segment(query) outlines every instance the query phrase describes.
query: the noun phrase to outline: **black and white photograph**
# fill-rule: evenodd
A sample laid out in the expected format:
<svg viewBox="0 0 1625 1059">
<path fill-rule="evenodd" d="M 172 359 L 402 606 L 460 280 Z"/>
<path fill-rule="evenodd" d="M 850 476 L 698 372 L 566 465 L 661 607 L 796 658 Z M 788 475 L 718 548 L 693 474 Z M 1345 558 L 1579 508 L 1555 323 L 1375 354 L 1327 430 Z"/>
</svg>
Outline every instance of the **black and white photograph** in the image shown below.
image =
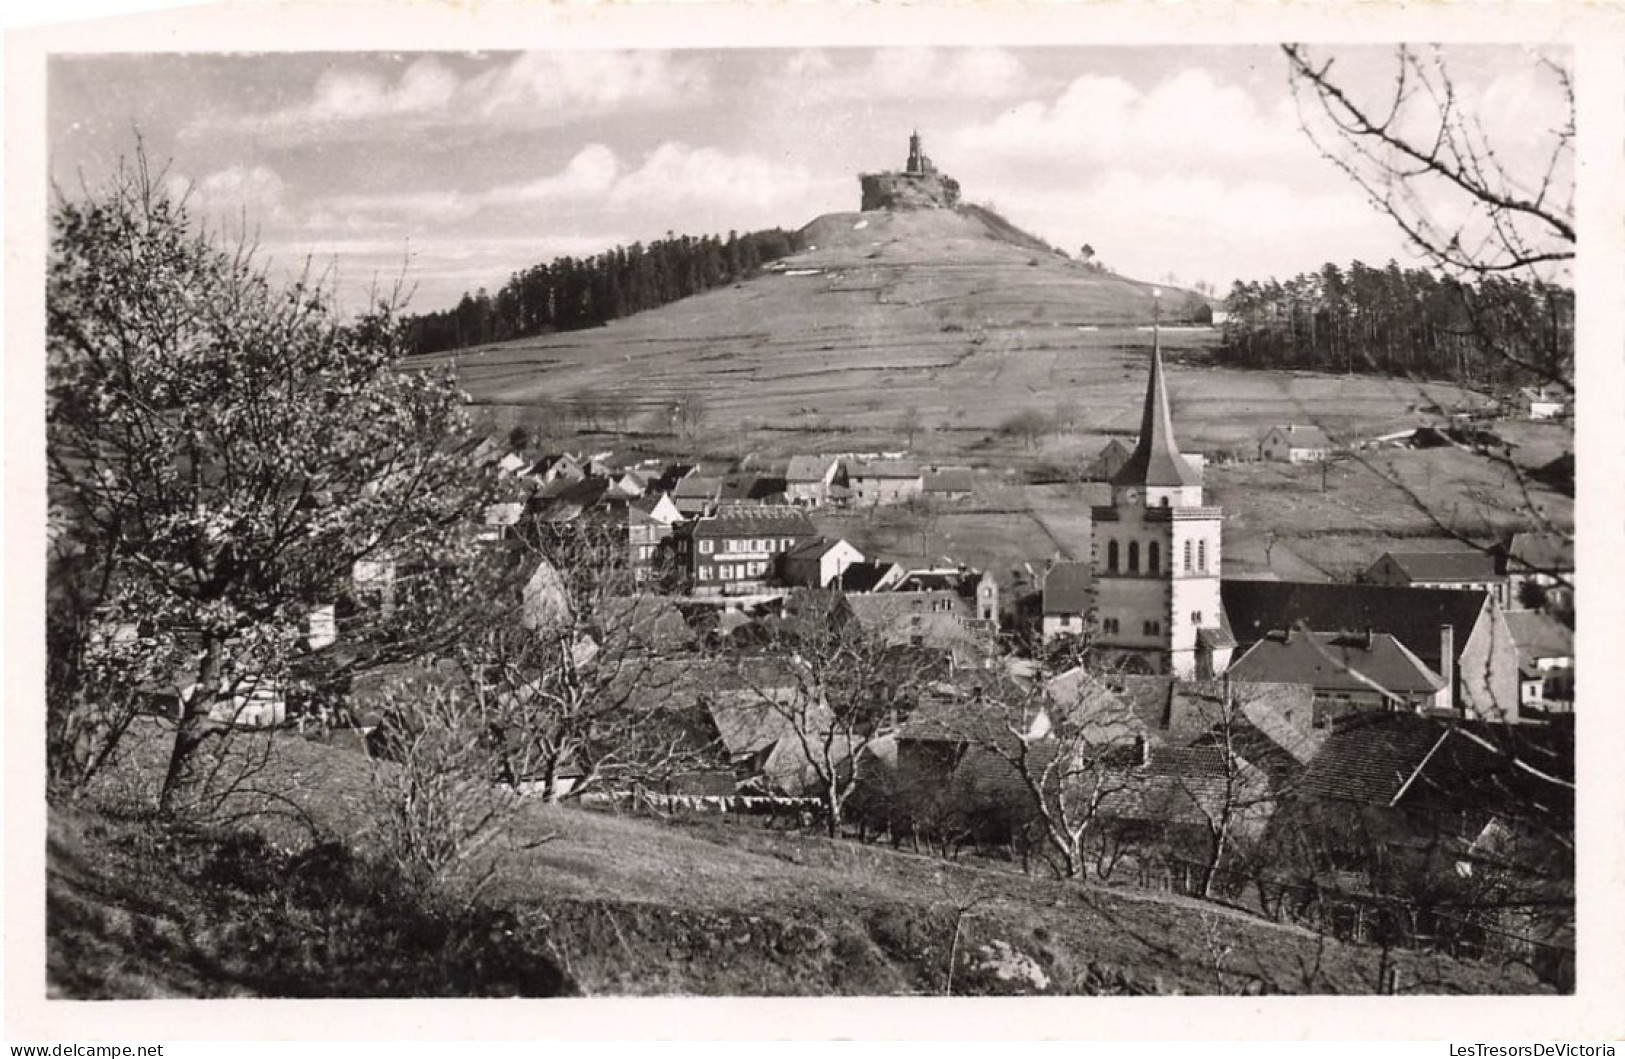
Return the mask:
<svg viewBox="0 0 1625 1059">
<path fill-rule="evenodd" d="M 29 850 L 41 950 L 7 962 L 53 1001 L 713 998 L 1549 997 L 1587 994 L 1582 836 L 1618 849 L 1617 804 L 1583 828 L 1576 731 L 1618 742 L 1603 656 L 1577 667 L 1577 609 L 1608 622 L 1599 574 L 1576 575 L 1577 506 L 1617 538 L 1621 517 L 1576 490 L 1578 385 L 1596 360 L 1621 360 L 1621 334 L 1585 329 L 1588 297 L 1618 302 L 1617 276 L 1586 287 L 1577 231 L 1590 186 L 1588 116 L 1625 106 L 1571 27 L 1473 38 L 1412 23 L 1389 36 L 1273 33 L 1251 39 L 852 40 L 493 37 L 293 49 L 53 44 L 37 57 L 36 256 L 7 261 L 39 306 L 38 330 L 9 317 L 8 397 L 37 416 L 26 508 L 8 482 L 9 564 L 40 591 L 8 590 L 8 650 L 38 642 L 37 683 L 11 689 L 8 801 L 38 804 Z M 1585 417 L 1618 423 L 1613 384 L 1589 388 Z M 1585 235 L 1618 263 L 1618 216 Z"/>
</svg>

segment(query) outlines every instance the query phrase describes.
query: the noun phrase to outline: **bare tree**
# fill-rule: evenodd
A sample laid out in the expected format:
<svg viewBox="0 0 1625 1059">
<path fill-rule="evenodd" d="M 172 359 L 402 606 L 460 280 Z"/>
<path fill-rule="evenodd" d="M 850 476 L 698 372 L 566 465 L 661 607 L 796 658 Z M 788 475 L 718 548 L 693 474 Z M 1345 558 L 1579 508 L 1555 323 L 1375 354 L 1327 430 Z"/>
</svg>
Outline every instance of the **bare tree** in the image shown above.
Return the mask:
<svg viewBox="0 0 1625 1059">
<path fill-rule="evenodd" d="M 690 682 L 694 659 L 668 654 L 683 647 L 689 634 L 679 615 L 650 593 L 631 553 L 625 523 L 610 513 L 550 527 L 533 544 L 518 551 L 516 574 L 524 586 L 496 597 L 499 601 L 444 656 L 464 677 L 472 702 L 493 745 L 499 780 L 552 801 L 600 790 L 653 784 L 696 764 L 707 748 L 684 708 L 692 708 L 692 698 L 676 694 Z"/>
<path fill-rule="evenodd" d="M 1013 801 L 1017 820 L 1034 820 L 1053 856 L 1050 861 L 1059 876 L 1069 878 L 1085 875 L 1100 824 L 1112 802 L 1134 798 L 1142 783 L 1133 768 L 1137 761 L 1131 713 L 1098 674 L 1078 665 L 1050 681 L 1014 674 L 1006 668 L 976 675 L 980 683 L 973 704 L 951 723 L 970 749 L 1002 764 L 988 790 L 966 792 L 973 800 L 991 799 Z"/>
<path fill-rule="evenodd" d="M 1533 68 L 1558 95 L 1563 107 L 1550 128 L 1538 130 L 1543 142 L 1531 152 L 1496 142 L 1452 75 L 1442 49 L 1396 48 L 1391 82 L 1382 92 L 1365 93 L 1343 78 L 1333 58 L 1319 58 L 1303 45 L 1283 45 L 1303 127 L 1323 154 L 1352 179 L 1376 208 L 1394 223 L 1417 251 L 1446 272 L 1474 280 L 1519 276 L 1546 290 L 1552 282 L 1566 282 L 1575 253 L 1574 194 L 1575 107 L 1570 69 L 1550 56 L 1539 56 Z M 1573 392 L 1572 334 L 1565 301 L 1551 292 L 1542 319 L 1516 322 L 1488 319 L 1475 298 L 1468 300 L 1475 338 L 1497 356 Z"/>
<path fill-rule="evenodd" d="M 387 718 L 375 733 L 372 773 L 375 839 L 384 858 L 417 888 L 444 891 L 454 886 L 471 900 L 499 865 L 499 859 L 478 857 L 506 836 L 519 803 L 514 791 L 497 782 L 499 755 L 469 686 L 454 677 L 442 680 L 431 671 L 424 676 L 402 676 L 392 680 L 385 693 Z"/>
<path fill-rule="evenodd" d="M 869 630 L 856 620 L 838 593 L 820 592 L 798 596 L 790 614 L 765 621 L 756 640 L 733 646 L 726 655 L 735 686 L 741 690 L 740 705 L 757 711 L 782 730 L 792 752 L 790 771 L 800 771 L 823 804 L 827 833 L 838 837 L 849 802 L 865 781 L 873 746 L 894 734 L 910 713 L 936 660 L 931 652 L 890 645 L 886 637 Z"/>
</svg>

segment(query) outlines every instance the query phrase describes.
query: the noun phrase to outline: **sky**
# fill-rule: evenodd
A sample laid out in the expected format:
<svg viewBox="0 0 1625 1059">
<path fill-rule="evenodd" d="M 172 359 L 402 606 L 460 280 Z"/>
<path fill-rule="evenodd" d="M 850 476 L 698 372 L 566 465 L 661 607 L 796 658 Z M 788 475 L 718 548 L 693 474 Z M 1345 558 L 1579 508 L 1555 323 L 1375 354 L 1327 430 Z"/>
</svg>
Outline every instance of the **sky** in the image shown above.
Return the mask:
<svg viewBox="0 0 1625 1059">
<path fill-rule="evenodd" d="M 1328 261 L 1417 264 L 1397 233 L 1305 136 L 1278 48 L 1228 45 L 957 49 L 766 49 L 408 53 L 356 52 L 55 56 L 48 67 L 47 131 L 52 181 L 65 196 L 96 186 L 141 139 L 147 157 L 210 225 L 233 234 L 245 223 L 274 269 L 329 269 L 344 302 L 403 280 L 414 312 L 445 308 L 472 289 L 497 290 L 512 272 L 565 254 L 580 255 L 665 235 L 800 227 L 824 213 L 857 209 L 859 172 L 902 168 L 913 129 L 939 168 L 959 181 L 966 200 L 990 205 L 1020 226 L 1072 253 L 1087 242 L 1106 266 L 1135 278 L 1191 284 L 1290 276 Z M 1567 111 L 1555 82 L 1521 46 L 1453 46 L 1445 55 L 1461 95 L 1482 117 L 1510 167 L 1538 162 Z M 1392 83 L 1391 48 L 1321 50 L 1355 89 L 1373 97 Z"/>
</svg>

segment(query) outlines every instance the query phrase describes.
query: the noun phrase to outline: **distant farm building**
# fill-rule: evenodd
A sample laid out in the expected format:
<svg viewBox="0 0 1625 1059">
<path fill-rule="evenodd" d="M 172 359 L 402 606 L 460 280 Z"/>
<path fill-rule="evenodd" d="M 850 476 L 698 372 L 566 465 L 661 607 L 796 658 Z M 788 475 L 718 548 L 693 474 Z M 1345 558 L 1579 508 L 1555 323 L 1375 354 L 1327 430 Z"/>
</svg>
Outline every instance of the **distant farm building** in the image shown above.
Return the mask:
<svg viewBox="0 0 1625 1059">
<path fill-rule="evenodd" d="M 1334 450 L 1333 444 L 1321 428 L 1311 425 L 1286 424 L 1274 426 L 1265 434 L 1259 445 L 1259 457 L 1264 460 L 1295 463 L 1312 462 L 1328 458 Z"/>
<path fill-rule="evenodd" d="M 1486 551 L 1464 548 L 1459 550 L 1414 552 L 1408 551 L 1392 551 L 1384 553 L 1359 579 L 1367 583 L 1422 588 L 1440 588 L 1474 590 L 1491 593 L 1500 604 L 1506 605 L 1506 580 L 1497 573 L 1494 555 Z"/>
</svg>

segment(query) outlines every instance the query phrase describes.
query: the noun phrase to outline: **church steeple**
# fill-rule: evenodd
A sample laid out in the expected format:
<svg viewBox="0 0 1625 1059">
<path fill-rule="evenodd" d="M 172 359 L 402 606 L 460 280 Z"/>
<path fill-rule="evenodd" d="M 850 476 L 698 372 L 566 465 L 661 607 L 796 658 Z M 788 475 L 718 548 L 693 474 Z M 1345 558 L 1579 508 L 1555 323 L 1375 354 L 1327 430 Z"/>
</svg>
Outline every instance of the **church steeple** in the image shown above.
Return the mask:
<svg viewBox="0 0 1625 1059">
<path fill-rule="evenodd" d="M 1132 487 L 1146 490 L 1148 503 L 1153 490 L 1165 496 L 1173 489 L 1180 502 L 1189 502 L 1193 499 L 1184 495 L 1184 489 L 1200 490 L 1201 476 L 1180 453 L 1174 434 L 1170 405 L 1167 394 L 1160 345 L 1160 325 L 1154 324 L 1152 356 L 1138 443 L 1131 455 L 1111 481 L 1115 491 Z M 1199 492 L 1193 501 L 1200 503 Z"/>
</svg>

